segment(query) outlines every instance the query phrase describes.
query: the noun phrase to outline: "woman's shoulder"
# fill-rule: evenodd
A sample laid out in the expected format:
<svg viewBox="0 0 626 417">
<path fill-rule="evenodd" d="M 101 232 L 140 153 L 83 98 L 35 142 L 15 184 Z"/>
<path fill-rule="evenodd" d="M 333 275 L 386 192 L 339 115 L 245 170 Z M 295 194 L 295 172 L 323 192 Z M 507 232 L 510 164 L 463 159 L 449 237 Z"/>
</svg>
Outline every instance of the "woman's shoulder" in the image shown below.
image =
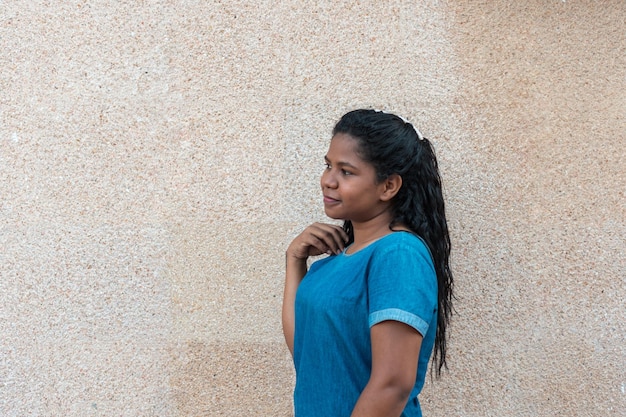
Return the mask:
<svg viewBox="0 0 626 417">
<path fill-rule="evenodd" d="M 427 248 L 426 244 L 422 238 L 418 235 L 410 231 L 401 230 L 399 231 L 395 231 L 385 236 L 379 240 L 380 245 L 382 248 L 389 247 L 400 246 L 404 246 L 420 248 Z"/>
<path fill-rule="evenodd" d="M 380 239 L 375 246 L 373 255 L 379 255 L 388 256 L 394 253 L 398 254 L 405 253 L 418 254 L 432 261 L 432 257 L 429 248 L 423 239 L 418 235 L 410 231 L 396 231 Z"/>
</svg>

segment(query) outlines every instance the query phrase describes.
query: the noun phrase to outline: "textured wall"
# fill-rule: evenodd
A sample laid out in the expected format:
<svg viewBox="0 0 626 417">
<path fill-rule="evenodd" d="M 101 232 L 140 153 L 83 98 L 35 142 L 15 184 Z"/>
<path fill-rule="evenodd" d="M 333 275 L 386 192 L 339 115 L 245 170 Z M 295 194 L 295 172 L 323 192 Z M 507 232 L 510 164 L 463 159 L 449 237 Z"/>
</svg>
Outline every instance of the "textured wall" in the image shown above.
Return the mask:
<svg viewBox="0 0 626 417">
<path fill-rule="evenodd" d="M 450 369 L 441 380 L 429 381 L 421 400 L 428 416 L 626 416 L 626 162 L 626 3 L 622 1 L 361 1 L 58 1 L 0 2 L 0 415 L 212 416 L 291 416 L 292 366 L 279 329 L 284 249 L 293 235 L 311 221 L 324 219 L 317 181 L 333 122 L 355 106 L 391 109 L 415 122 L 436 144 L 447 194 L 458 298 L 450 343 Z"/>
</svg>

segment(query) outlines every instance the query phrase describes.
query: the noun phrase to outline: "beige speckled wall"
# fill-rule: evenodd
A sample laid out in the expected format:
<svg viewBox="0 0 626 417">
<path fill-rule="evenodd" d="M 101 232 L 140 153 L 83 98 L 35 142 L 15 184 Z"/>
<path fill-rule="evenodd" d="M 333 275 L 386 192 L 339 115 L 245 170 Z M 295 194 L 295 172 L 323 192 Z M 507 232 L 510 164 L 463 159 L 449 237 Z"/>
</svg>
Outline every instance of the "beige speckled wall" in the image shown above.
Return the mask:
<svg viewBox="0 0 626 417">
<path fill-rule="evenodd" d="M 441 380 L 428 381 L 422 400 L 426 416 L 626 416 L 626 3 L 622 1 L 349 1 L 60 1 L 0 1 L 0 416 L 290 416 L 293 371 L 280 328 L 283 252 L 290 239 L 309 222 L 324 219 L 317 181 L 332 124 L 347 110 L 357 107 L 387 108 L 413 120 L 436 145 L 446 189 L 458 298 L 450 342 L 450 369 Z"/>
</svg>

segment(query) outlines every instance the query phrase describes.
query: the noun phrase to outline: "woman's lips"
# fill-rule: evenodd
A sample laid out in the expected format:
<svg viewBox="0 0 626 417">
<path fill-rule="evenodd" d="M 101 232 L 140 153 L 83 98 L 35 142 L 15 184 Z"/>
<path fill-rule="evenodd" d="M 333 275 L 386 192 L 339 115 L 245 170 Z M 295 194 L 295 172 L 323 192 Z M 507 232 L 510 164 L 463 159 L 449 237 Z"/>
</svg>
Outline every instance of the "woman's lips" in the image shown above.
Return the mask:
<svg viewBox="0 0 626 417">
<path fill-rule="evenodd" d="M 338 203 L 339 201 L 339 200 L 326 196 L 324 196 L 323 199 L 324 203 L 327 204 L 331 204 Z"/>
</svg>

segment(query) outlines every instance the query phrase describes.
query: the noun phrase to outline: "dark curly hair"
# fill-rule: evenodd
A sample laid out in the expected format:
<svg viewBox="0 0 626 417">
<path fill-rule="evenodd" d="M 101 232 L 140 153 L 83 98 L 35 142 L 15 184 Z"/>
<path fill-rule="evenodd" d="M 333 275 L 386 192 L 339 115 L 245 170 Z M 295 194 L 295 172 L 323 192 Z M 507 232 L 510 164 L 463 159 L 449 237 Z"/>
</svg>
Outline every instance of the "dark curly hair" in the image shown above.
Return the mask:
<svg viewBox="0 0 626 417">
<path fill-rule="evenodd" d="M 453 290 L 453 278 L 449 263 L 451 246 L 445 212 L 441 180 L 433 147 L 410 123 L 395 115 L 379 111 L 362 109 L 349 112 L 342 117 L 333 129 L 333 135 L 340 133 L 348 134 L 357 140 L 359 156 L 374 166 L 380 182 L 395 173 L 402 178 L 402 186 L 392 201 L 392 216 L 391 229 L 398 225 L 404 225 L 424 240 L 428 247 L 432 256 L 438 283 L 438 312 L 434 354 L 433 360 L 436 364 L 436 373 L 438 377 L 443 367 L 447 368 L 446 359 L 446 333 L 452 312 Z M 351 221 L 345 221 L 343 226 L 350 239 L 349 243 L 353 242 L 354 236 Z"/>
</svg>

